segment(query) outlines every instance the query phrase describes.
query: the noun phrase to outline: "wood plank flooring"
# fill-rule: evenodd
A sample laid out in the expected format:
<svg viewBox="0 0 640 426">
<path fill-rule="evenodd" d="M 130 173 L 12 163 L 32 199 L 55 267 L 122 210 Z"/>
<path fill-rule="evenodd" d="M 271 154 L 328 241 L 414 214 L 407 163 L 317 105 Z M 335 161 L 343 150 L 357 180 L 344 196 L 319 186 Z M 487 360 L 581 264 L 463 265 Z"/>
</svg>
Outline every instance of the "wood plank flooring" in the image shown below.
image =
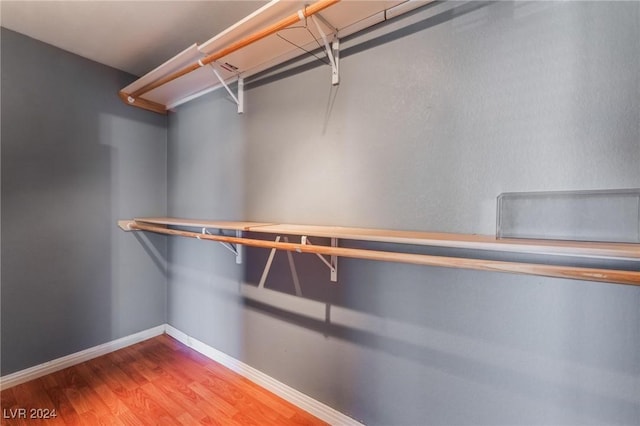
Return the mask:
<svg viewBox="0 0 640 426">
<path fill-rule="evenodd" d="M 166 335 L 157 337 L 20 385 L 5 390 L 0 393 L 1 425 L 181 425 L 326 425 L 322 421 Z M 55 410 L 56 417 L 45 419 L 51 410 Z"/>
</svg>

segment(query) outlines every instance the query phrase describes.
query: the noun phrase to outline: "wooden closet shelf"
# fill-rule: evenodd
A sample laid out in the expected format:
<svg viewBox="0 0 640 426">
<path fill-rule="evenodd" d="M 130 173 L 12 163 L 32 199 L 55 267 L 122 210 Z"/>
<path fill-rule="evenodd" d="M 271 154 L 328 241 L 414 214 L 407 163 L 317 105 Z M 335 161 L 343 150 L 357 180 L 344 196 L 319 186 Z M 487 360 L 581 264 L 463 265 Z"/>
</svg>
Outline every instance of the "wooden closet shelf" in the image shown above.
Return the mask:
<svg viewBox="0 0 640 426">
<path fill-rule="evenodd" d="M 231 95 L 238 104 L 238 112 L 242 112 L 242 80 L 246 78 L 319 48 L 318 44 L 326 40 L 325 50 L 339 49 L 338 45 L 327 46 L 332 42 L 424 5 L 433 0 L 379 0 L 357 1 L 320 0 L 310 4 L 301 0 L 273 0 L 201 45 L 195 43 L 164 63 L 119 91 L 120 98 L 127 104 L 163 114 L 174 107 L 222 87 L 230 91 L 229 84 L 238 81 L 238 96 Z M 335 63 L 331 71 L 336 74 L 332 84 L 337 84 L 338 68 Z M 337 61 L 334 56 L 330 62 Z"/>
<path fill-rule="evenodd" d="M 485 235 L 442 233 L 328 226 L 284 224 L 257 222 L 196 220 L 175 218 L 137 218 L 133 220 L 118 221 L 119 226 L 126 231 L 137 230 L 216 241 L 223 243 L 333 256 L 408 263 L 424 265 L 516 273 L 636 285 L 640 285 L 640 270 L 619 270 L 600 268 L 587 268 L 568 265 L 555 265 L 478 259 L 471 257 L 451 257 L 388 251 L 348 248 L 333 246 L 312 245 L 306 242 L 306 237 L 317 237 L 374 242 L 404 244 L 451 248 L 518 253 L 551 256 L 574 257 L 613 261 L 637 262 L 640 269 L 640 244 L 624 243 L 598 243 L 563 241 L 498 239 Z M 245 231 L 275 235 L 296 235 L 301 237 L 301 243 L 293 243 L 249 238 L 241 234 Z M 209 234 L 206 229 L 229 230 L 236 231 L 236 236 Z M 202 228 L 200 232 L 168 227 L 189 228 Z"/>
<path fill-rule="evenodd" d="M 272 225 L 273 223 L 252 222 L 244 221 L 217 221 L 190 219 L 161 217 L 150 217 L 148 218 L 136 218 L 133 220 L 120 221 L 118 225 L 122 227 L 137 222 L 143 222 L 149 224 L 172 226 L 192 227 L 201 228 L 207 228 L 225 230 L 249 231 L 251 228 Z"/>
</svg>

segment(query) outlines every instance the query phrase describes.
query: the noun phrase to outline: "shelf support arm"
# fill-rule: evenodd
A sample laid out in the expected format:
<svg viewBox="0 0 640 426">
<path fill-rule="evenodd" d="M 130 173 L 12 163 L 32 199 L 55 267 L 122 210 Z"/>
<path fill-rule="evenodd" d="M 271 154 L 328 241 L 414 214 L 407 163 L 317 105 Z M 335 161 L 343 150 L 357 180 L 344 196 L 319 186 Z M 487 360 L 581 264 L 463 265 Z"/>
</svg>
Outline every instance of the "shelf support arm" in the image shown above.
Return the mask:
<svg viewBox="0 0 640 426">
<path fill-rule="evenodd" d="M 331 282 L 337 282 L 337 265 L 338 257 L 332 254 L 329 261 L 323 254 L 316 253 L 316 255 L 329 269 L 331 274 L 330 277 Z M 301 245 L 313 245 L 307 236 L 301 236 Z M 331 247 L 338 247 L 338 238 L 331 238 Z"/>
<path fill-rule="evenodd" d="M 236 252 L 236 264 L 242 264 L 243 259 L 244 255 L 244 245 L 240 244 L 236 244 L 235 248 Z M 236 230 L 235 233 L 236 234 L 236 238 L 240 239 L 243 238 L 243 234 L 241 230 Z"/>
<path fill-rule="evenodd" d="M 339 85 L 339 41 L 337 38 L 332 42 L 330 46 L 328 41 L 326 35 L 322 29 L 315 14 L 310 16 L 315 25 L 318 31 L 322 38 L 328 59 L 329 59 L 332 69 L 332 85 Z M 320 19 L 324 21 L 324 17 Z"/>
<path fill-rule="evenodd" d="M 242 255 L 241 246 L 238 244 L 234 245 L 230 243 L 226 242 L 219 241 L 219 245 L 220 244 L 235 255 L 237 264 L 242 264 Z M 212 235 L 207 229 L 203 227 L 201 233 L 203 235 Z M 236 238 L 242 238 L 241 231 L 236 231 Z M 200 240 L 199 234 L 196 238 Z"/>
<path fill-rule="evenodd" d="M 238 77 L 238 94 L 237 96 L 233 93 L 228 85 L 215 67 L 213 63 L 209 63 L 213 72 L 219 81 L 233 99 L 237 105 L 238 109 L 238 114 L 243 114 L 244 104 L 244 80 L 242 77 Z"/>
</svg>

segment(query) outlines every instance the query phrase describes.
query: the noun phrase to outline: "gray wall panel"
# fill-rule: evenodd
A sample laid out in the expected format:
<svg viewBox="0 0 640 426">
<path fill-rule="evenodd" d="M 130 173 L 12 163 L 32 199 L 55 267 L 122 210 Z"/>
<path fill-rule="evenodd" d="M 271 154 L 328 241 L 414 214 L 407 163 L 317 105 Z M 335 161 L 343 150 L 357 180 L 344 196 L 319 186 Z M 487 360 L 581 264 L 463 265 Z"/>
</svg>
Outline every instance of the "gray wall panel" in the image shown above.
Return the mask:
<svg viewBox="0 0 640 426">
<path fill-rule="evenodd" d="M 329 69 L 296 64 L 247 84 L 246 113 L 240 117 L 221 91 L 179 108 L 169 121 L 169 213 L 182 216 L 344 225 L 492 234 L 495 230 L 495 196 L 508 191 L 603 189 L 640 186 L 640 4 L 627 2 L 446 3 L 433 5 L 390 24 L 342 42 L 341 85 L 331 90 Z M 276 292 L 247 292 L 246 287 L 257 285 L 268 252 L 248 249 L 245 266 L 236 266 L 231 255 L 218 245 L 170 238 L 169 322 L 183 331 L 368 424 L 638 424 L 640 414 L 640 289 L 628 286 L 341 259 L 338 285 L 328 282 L 328 273 L 314 256 L 294 255 L 304 296 L 295 298 L 286 254 L 278 253 L 266 286 Z"/>
<path fill-rule="evenodd" d="M 168 172 L 168 211 L 170 216 L 235 220 L 243 216 L 244 166 L 245 150 L 242 141 L 244 137 L 242 128 L 229 123 L 238 123 L 234 106 L 219 96 L 219 91 L 212 97 L 206 97 L 184 105 L 177 114 L 170 114 L 169 121 Z M 170 324 L 234 356 L 242 358 L 241 346 L 242 338 L 235 325 L 242 322 L 242 311 L 237 290 L 242 268 L 235 263 L 234 255 L 218 244 L 208 244 L 195 240 L 170 237 L 169 256 L 168 318 L 173 319 Z"/>
<path fill-rule="evenodd" d="M 117 91 L 132 80 L 132 76 L 68 53 L 2 28 L 2 289 L 2 376 L 164 323 L 166 306 L 166 278 L 165 273 L 166 241 L 164 237 L 144 237 L 155 250 L 156 258 L 149 255 L 140 241 L 116 228 L 116 220 L 139 215 L 161 214 L 166 211 L 166 118 L 126 107 L 117 97 Z"/>
</svg>

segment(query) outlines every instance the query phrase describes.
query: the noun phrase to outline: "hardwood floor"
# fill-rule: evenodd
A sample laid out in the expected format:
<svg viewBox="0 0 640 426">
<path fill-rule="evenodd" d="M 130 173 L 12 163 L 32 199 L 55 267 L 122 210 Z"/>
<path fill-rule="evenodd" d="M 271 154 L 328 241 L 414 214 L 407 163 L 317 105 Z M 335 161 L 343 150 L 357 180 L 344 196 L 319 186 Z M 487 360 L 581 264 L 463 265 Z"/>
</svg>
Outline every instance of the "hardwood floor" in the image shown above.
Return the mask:
<svg viewBox="0 0 640 426">
<path fill-rule="evenodd" d="M 166 334 L 89 361 L 5 390 L 0 393 L 3 425 L 181 425 L 324 425 L 325 423 L 228 369 L 183 345 Z M 55 409 L 55 418 L 51 415 Z"/>
</svg>

